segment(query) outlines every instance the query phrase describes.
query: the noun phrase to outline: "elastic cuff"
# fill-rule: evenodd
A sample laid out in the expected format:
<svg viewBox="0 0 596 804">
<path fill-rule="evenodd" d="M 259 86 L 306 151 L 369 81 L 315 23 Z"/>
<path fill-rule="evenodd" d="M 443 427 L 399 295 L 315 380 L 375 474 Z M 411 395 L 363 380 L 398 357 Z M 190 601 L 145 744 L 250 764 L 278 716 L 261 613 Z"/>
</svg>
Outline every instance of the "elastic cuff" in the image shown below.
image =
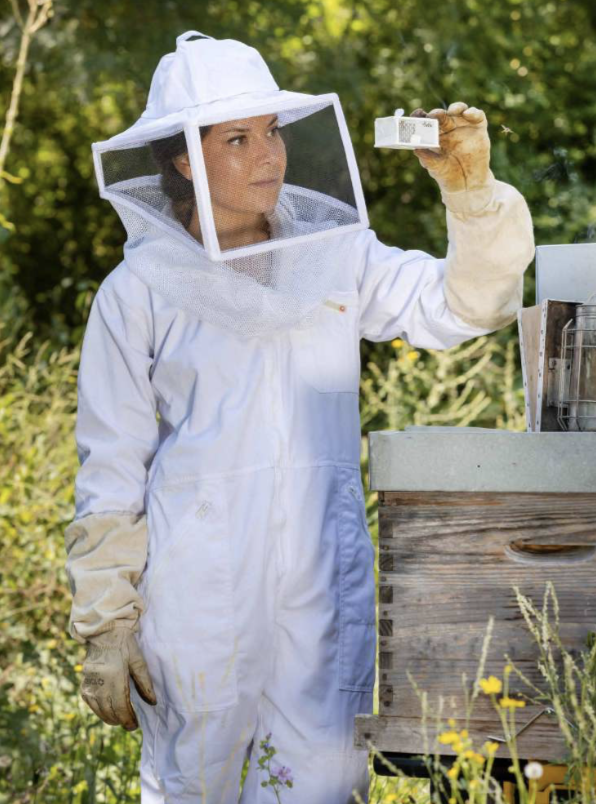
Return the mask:
<svg viewBox="0 0 596 804">
<path fill-rule="evenodd" d="M 458 318 L 463 322 L 468 325 L 479 329 L 488 330 L 487 334 L 501 329 L 507 326 L 517 320 L 517 312 L 504 316 L 482 319 L 473 318 L 463 315 L 452 310 L 453 315 Z"/>
<path fill-rule="evenodd" d="M 493 199 L 496 186 L 496 181 L 494 175 L 490 172 L 489 178 L 486 184 L 481 187 L 471 190 L 464 190 L 456 192 L 448 192 L 441 190 L 442 201 L 447 209 L 452 213 L 466 217 L 480 214 L 486 209 Z"/>
<path fill-rule="evenodd" d="M 136 620 L 128 620 L 124 619 L 114 620 L 110 620 L 99 626 L 94 629 L 88 627 L 83 629 L 84 633 L 80 633 L 75 622 L 70 623 L 69 632 L 72 638 L 80 644 L 87 644 L 88 640 L 96 636 L 121 628 L 125 628 L 132 631 L 133 633 L 137 633 L 139 629 L 138 617 Z"/>
</svg>

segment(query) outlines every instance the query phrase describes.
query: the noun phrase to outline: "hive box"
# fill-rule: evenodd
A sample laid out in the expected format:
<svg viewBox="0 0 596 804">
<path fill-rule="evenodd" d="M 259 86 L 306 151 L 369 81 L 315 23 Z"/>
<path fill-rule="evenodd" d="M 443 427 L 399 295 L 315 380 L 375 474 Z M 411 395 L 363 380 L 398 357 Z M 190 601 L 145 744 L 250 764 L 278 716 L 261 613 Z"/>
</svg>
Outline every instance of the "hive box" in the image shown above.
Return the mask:
<svg viewBox="0 0 596 804">
<path fill-rule="evenodd" d="M 370 742 L 381 751 L 412 754 L 425 752 L 421 707 L 406 674 L 411 673 L 418 686 L 428 693 L 430 747 L 435 751 L 432 721 L 442 695 L 445 702 L 444 718 L 454 717 L 463 729 L 464 705 L 461 677 L 465 671 L 470 685 L 475 677 L 489 617 L 494 617 L 494 628 L 484 673 L 502 677 L 506 653 L 539 688 L 544 683 L 537 667 L 538 651 L 517 605 L 513 585 L 541 606 L 547 580 L 553 581 L 560 605 L 561 638 L 569 650 L 581 650 L 596 624 L 596 433 L 554 432 L 526 433 L 470 428 L 415 428 L 404 431 L 370 433 L 370 487 L 379 493 L 379 714 L 356 716 L 355 746 L 365 748 Z M 565 751 L 556 722 L 546 713 L 518 737 L 519 757 L 559 762 Z M 487 696 L 479 695 L 469 729 L 475 745 L 502 733 L 499 718 Z M 517 712 L 516 721 L 520 726 L 544 710 L 539 706 L 529 706 Z M 525 690 L 511 675 L 512 693 Z M 453 753 L 448 746 L 440 746 L 442 755 Z M 504 745 L 498 756 L 508 756 Z"/>
</svg>

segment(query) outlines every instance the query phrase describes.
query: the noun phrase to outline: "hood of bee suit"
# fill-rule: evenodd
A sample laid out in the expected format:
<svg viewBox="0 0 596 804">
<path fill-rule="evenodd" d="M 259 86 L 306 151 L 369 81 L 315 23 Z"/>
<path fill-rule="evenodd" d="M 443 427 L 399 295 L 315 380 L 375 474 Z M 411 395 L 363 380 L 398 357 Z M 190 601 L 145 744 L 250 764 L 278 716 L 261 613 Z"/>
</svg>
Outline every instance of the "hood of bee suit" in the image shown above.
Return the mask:
<svg viewBox="0 0 596 804">
<path fill-rule="evenodd" d="M 353 148 L 337 94 L 314 95 L 280 90 L 258 50 L 234 40 L 217 40 L 193 30 L 176 38 L 176 50 L 161 57 L 152 80 L 145 111 L 131 127 L 105 141 L 92 144 L 100 195 L 112 203 L 128 232 L 123 254 L 128 265 L 143 281 L 174 304 L 215 325 L 225 327 L 250 337 L 308 324 L 309 316 L 325 298 L 341 270 L 341 235 L 368 227 L 368 219 Z M 216 164 L 202 145 L 209 132 L 205 127 L 241 119 L 250 134 L 221 142 Z M 262 233 L 258 239 L 252 231 L 229 238 L 229 221 L 237 222 L 239 215 L 251 220 L 261 219 Z M 262 120 L 273 114 L 276 127 L 253 135 L 252 118 Z M 171 160 L 186 153 L 190 174 L 184 176 Z M 244 178 L 234 179 L 229 167 L 241 159 Z"/>
</svg>

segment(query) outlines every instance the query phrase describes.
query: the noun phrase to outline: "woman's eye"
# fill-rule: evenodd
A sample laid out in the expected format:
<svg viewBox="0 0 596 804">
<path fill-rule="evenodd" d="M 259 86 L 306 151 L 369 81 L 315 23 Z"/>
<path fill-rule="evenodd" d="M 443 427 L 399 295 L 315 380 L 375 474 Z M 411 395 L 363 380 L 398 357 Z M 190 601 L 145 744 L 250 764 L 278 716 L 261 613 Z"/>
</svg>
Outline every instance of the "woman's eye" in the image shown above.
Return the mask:
<svg viewBox="0 0 596 804">
<path fill-rule="evenodd" d="M 239 136 L 229 139 L 228 142 L 229 144 L 233 144 L 246 141 L 247 139 L 246 135 L 237 135 Z M 279 125 L 269 130 L 268 135 L 272 135 L 276 136 L 279 131 Z"/>
</svg>

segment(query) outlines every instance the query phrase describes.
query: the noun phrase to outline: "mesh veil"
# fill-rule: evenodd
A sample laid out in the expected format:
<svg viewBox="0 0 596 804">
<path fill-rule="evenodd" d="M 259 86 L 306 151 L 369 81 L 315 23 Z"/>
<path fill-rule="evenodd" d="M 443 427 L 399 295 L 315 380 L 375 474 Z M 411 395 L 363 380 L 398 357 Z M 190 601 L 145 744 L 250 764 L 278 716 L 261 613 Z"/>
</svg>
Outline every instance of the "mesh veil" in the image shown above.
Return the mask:
<svg viewBox="0 0 596 804">
<path fill-rule="evenodd" d="M 159 136 L 132 138 L 110 147 L 110 140 L 97 149 L 102 195 L 111 201 L 126 228 L 125 260 L 132 271 L 145 283 L 176 306 L 205 321 L 250 337 L 308 324 L 313 310 L 327 297 L 349 255 L 349 232 L 368 226 L 354 160 L 336 96 L 320 96 L 311 102 L 276 110 L 273 105 L 252 115 L 244 111 L 213 123 L 195 117 Z"/>
</svg>

